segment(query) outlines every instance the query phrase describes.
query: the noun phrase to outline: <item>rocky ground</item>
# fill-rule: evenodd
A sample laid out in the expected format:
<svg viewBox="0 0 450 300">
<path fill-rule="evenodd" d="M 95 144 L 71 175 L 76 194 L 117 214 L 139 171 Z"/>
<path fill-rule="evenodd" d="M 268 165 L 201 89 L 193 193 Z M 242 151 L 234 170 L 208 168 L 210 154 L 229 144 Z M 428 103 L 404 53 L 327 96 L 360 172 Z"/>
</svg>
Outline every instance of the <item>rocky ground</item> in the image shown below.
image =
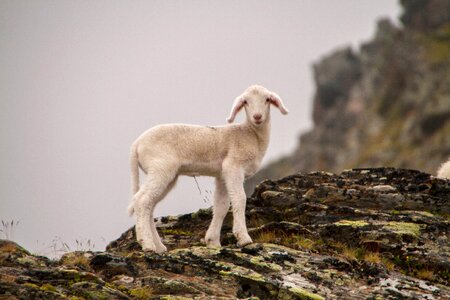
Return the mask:
<svg viewBox="0 0 450 300">
<path fill-rule="evenodd" d="M 278 181 L 266 181 L 260 184 L 248 200 L 247 221 L 250 233 L 255 243 L 242 248 L 237 248 L 231 233 L 231 214 L 227 216 L 223 229 L 222 249 L 207 249 L 201 241 L 211 218 L 211 210 L 201 210 L 196 213 L 158 219 L 158 228 L 170 252 L 161 255 L 142 251 L 135 240 L 133 227 L 109 244 L 105 252 L 70 252 L 57 261 L 33 255 L 11 241 L 0 241 L 0 299 L 269 299 L 450 299 L 449 276 L 450 265 L 449 222 L 450 181 L 436 178 L 417 171 L 387 168 L 353 169 L 338 175 L 320 172 L 288 176 Z"/>
</svg>

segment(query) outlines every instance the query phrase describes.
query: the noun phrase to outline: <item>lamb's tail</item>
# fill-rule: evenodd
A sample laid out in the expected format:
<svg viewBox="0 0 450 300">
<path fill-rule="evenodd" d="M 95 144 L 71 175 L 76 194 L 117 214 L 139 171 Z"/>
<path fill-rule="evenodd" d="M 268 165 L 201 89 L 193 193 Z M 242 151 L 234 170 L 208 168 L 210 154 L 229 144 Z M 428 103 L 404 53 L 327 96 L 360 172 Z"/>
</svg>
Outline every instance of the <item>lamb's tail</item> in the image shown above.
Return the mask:
<svg viewBox="0 0 450 300">
<path fill-rule="evenodd" d="M 131 148 L 130 159 L 131 174 L 131 178 L 132 194 L 133 196 L 129 205 L 127 209 L 129 215 L 132 216 L 134 213 L 134 197 L 139 190 L 140 186 L 139 185 L 139 167 L 137 151 L 137 145 L 133 144 Z"/>
</svg>

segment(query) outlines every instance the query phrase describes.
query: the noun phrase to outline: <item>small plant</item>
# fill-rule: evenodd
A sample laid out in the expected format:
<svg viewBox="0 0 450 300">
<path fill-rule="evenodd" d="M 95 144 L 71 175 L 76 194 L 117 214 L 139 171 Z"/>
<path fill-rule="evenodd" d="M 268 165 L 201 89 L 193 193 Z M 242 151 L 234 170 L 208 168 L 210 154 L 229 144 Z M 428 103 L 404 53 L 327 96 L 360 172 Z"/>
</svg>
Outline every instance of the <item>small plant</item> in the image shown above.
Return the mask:
<svg viewBox="0 0 450 300">
<path fill-rule="evenodd" d="M 287 237 L 283 238 L 282 243 L 283 245 L 295 248 L 301 248 L 310 250 L 314 249 L 316 245 L 316 241 L 313 240 L 302 236 L 300 235 L 292 235 Z"/>
<path fill-rule="evenodd" d="M 417 272 L 417 278 L 419 278 L 425 280 L 429 280 L 429 281 L 433 279 L 434 277 L 434 272 L 430 270 L 426 269 L 422 269 L 418 271 Z"/>
<path fill-rule="evenodd" d="M 92 251 L 95 247 L 95 243 L 93 243 L 90 239 L 84 240 L 79 240 L 77 239 L 75 240 L 76 244 L 76 251 Z"/>
<path fill-rule="evenodd" d="M 344 246 L 344 247 L 341 254 L 346 258 L 350 260 L 359 260 L 363 258 L 364 256 L 364 250 L 360 248 L 354 248 L 346 246 Z"/>
<path fill-rule="evenodd" d="M 255 236 L 254 240 L 258 243 L 274 243 L 279 239 L 279 235 L 276 232 L 272 231 L 262 231 Z"/>
<path fill-rule="evenodd" d="M 20 221 L 17 221 L 13 220 L 9 221 L 1 220 L 2 227 L 1 227 L 0 231 L 6 240 L 13 240 L 14 238 L 14 233 L 19 224 Z"/>
<path fill-rule="evenodd" d="M 267 223 L 264 219 L 257 215 L 253 216 L 250 216 L 249 220 L 248 221 L 248 226 L 251 228 L 256 228 L 261 226 Z"/>
<path fill-rule="evenodd" d="M 202 191 L 198 182 L 196 176 L 193 176 L 194 179 L 196 183 L 197 188 L 204 203 L 209 204 L 211 203 L 210 198 L 211 195 L 212 197 L 212 191 L 210 190 L 205 190 L 206 195 L 204 195 L 203 196 Z"/>
<path fill-rule="evenodd" d="M 395 266 L 394 262 L 393 262 L 387 258 L 383 257 L 381 259 L 381 263 L 385 266 L 387 270 L 391 271 L 394 270 Z"/>
<path fill-rule="evenodd" d="M 369 262 L 378 264 L 381 263 L 382 259 L 381 258 L 380 253 L 376 252 L 368 252 L 364 253 L 364 260 Z"/>
</svg>

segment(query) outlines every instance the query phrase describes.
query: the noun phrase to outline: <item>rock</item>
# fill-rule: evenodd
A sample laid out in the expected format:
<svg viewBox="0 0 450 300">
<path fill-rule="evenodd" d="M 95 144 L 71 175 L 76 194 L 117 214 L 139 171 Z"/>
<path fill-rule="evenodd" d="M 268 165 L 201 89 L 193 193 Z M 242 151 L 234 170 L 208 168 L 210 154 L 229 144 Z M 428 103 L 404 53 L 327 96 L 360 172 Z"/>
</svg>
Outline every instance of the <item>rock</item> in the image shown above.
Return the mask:
<svg viewBox="0 0 450 300">
<path fill-rule="evenodd" d="M 144 252 L 136 245 L 133 227 L 110 244 L 105 252 L 67 252 L 58 262 L 39 256 L 35 256 L 11 241 L 0 241 L 0 294 L 8 299 L 48 299 L 61 298 L 84 299 L 445 299 L 450 293 L 448 285 L 450 266 L 449 262 L 450 248 L 448 241 L 449 225 L 450 182 L 417 171 L 391 168 L 350 169 L 338 175 L 320 172 L 292 175 L 276 181 L 265 181 L 259 185 L 247 202 L 249 232 L 255 242 L 242 248 L 236 247 L 234 240 L 223 234 L 221 249 L 207 249 L 201 242 L 211 218 L 210 209 L 191 214 L 160 218 L 157 223 L 164 240 L 169 246 L 169 252 L 162 254 Z M 224 229 L 229 232 L 232 222 L 231 215 L 226 217 Z M 279 203 L 283 199 L 290 199 L 285 203 Z M 386 195 L 395 197 L 387 200 Z"/>
</svg>

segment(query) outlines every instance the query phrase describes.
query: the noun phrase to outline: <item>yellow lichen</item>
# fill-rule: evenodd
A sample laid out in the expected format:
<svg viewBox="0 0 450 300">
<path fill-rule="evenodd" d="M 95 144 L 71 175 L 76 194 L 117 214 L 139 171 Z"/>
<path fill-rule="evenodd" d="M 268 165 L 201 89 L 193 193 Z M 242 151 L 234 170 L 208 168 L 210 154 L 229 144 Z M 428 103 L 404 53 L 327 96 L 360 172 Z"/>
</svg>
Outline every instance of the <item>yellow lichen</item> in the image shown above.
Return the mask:
<svg viewBox="0 0 450 300">
<path fill-rule="evenodd" d="M 356 221 L 348 220 L 341 220 L 339 221 L 334 223 L 334 225 L 339 226 L 350 226 L 354 228 L 361 227 L 369 225 L 370 224 L 365 221 L 357 220 Z"/>
<path fill-rule="evenodd" d="M 136 297 L 138 299 L 147 299 L 151 297 L 153 293 L 152 289 L 148 287 L 141 287 L 143 288 L 138 288 L 129 290 L 129 294 L 132 296 Z"/>
<path fill-rule="evenodd" d="M 293 293 L 297 296 L 302 300 L 326 300 L 322 296 L 312 293 L 301 288 L 295 287 L 293 287 L 288 290 Z"/>
<path fill-rule="evenodd" d="M 409 235 L 414 237 L 418 237 L 420 233 L 420 225 L 418 224 L 406 222 L 396 222 L 392 221 L 385 225 L 383 228 L 396 233 L 400 235 Z"/>
</svg>

